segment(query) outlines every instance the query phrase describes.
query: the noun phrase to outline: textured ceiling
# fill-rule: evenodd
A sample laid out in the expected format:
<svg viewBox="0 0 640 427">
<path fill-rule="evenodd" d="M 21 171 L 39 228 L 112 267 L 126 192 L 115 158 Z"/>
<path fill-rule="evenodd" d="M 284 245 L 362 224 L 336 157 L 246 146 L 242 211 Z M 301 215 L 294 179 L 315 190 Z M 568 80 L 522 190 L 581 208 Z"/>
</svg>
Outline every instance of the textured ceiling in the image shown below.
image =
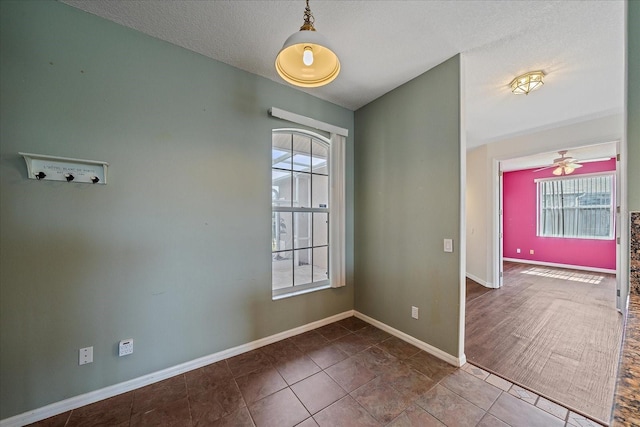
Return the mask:
<svg viewBox="0 0 640 427">
<path fill-rule="evenodd" d="M 310 5 L 316 21 L 316 28 L 331 41 L 341 60 L 342 72 L 334 82 L 324 87 L 304 91 L 353 111 L 458 53 L 462 52 L 465 120 L 468 148 L 508 137 L 598 117 L 621 113 L 623 109 L 624 2 L 620 0 L 554 1 L 454 1 L 346 1 L 311 0 Z M 285 39 L 301 26 L 304 1 L 96 0 L 62 0 L 68 4 L 239 68 L 284 84 L 274 69 L 274 60 Z M 526 96 L 516 96 L 510 93 L 508 84 L 517 74 L 541 68 L 547 75 L 543 88 Z"/>
</svg>

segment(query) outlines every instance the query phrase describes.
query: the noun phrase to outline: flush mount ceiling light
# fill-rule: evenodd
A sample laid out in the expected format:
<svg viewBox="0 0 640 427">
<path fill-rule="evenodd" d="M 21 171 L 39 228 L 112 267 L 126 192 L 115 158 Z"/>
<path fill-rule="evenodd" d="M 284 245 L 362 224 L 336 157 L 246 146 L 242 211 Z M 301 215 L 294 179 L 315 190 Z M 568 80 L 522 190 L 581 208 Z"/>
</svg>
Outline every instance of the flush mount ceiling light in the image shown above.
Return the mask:
<svg viewBox="0 0 640 427">
<path fill-rule="evenodd" d="M 314 29 L 314 18 L 309 7 L 309 1 L 307 0 L 304 15 L 304 23 L 299 31 L 290 36 L 285 42 L 276 59 L 275 66 L 278 73 L 284 80 L 294 85 L 302 87 L 318 87 L 328 84 L 336 78 L 340 71 L 340 61 L 324 37 Z"/>
<path fill-rule="evenodd" d="M 528 95 L 528 93 L 532 91 L 540 88 L 544 83 L 543 79 L 545 75 L 543 71 L 532 71 L 519 76 L 513 79 L 510 84 L 511 89 L 513 93 L 518 95 L 523 94 Z"/>
</svg>

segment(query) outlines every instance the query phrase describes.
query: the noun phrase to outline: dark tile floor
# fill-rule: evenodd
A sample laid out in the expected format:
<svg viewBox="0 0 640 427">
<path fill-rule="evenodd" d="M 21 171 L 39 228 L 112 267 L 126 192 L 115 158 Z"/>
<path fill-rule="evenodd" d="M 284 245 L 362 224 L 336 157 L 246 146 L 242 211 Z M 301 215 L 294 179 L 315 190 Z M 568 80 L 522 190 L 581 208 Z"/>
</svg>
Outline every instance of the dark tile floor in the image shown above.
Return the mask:
<svg viewBox="0 0 640 427">
<path fill-rule="evenodd" d="M 583 427 L 596 424 L 583 417 L 494 375 L 468 364 L 458 369 L 401 340 L 354 317 L 340 321 L 163 381 L 38 422 L 35 426 L 270 426 L 278 427 L 309 426 L 421 426 L 572 426 Z"/>
</svg>

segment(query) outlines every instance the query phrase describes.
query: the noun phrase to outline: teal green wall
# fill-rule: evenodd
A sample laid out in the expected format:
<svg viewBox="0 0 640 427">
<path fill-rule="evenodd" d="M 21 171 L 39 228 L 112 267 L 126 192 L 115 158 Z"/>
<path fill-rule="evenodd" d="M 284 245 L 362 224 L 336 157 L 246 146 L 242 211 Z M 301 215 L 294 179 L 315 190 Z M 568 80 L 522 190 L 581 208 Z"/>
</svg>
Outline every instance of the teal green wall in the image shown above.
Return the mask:
<svg viewBox="0 0 640 427">
<path fill-rule="evenodd" d="M 55 2 L 1 1 L 0 6 L 0 362 L 0 419 L 207 355 L 353 308 L 447 352 L 458 356 L 460 235 L 459 57 L 453 58 L 359 110 L 354 113 L 288 87 L 263 79 Z M 268 117 L 265 111 L 272 105 L 350 129 L 347 150 L 347 258 L 348 286 L 273 302 L 270 297 L 270 234 L 269 157 L 271 128 L 291 125 Z M 629 1 L 628 181 L 629 210 L 640 210 L 640 2 Z M 109 161 L 109 184 L 101 186 L 27 180 L 25 164 L 18 151 Z M 136 353 L 123 359 L 116 356 L 117 341 L 134 337 Z M 93 345 L 95 363 L 78 367 L 77 349 Z M 454 254 L 442 253 L 442 238 L 454 238 Z M 420 307 L 420 320 L 410 319 L 410 306 Z M 358 129 L 354 155 L 353 128 Z"/>
<path fill-rule="evenodd" d="M 628 172 L 628 208 L 632 211 L 640 211 L 640 1 L 634 0 L 628 2 L 628 44 L 627 48 L 628 70 L 628 97 L 627 101 L 628 123 L 627 128 Z"/>
<path fill-rule="evenodd" d="M 355 149 L 355 276 L 355 309 L 455 356 L 458 356 L 459 301 L 460 283 L 460 179 L 461 175 L 460 152 L 460 98 L 459 94 L 460 58 L 456 56 L 357 111 L 355 115 L 356 136 Z M 443 238 L 454 238 L 454 253 L 443 253 Z M 411 319 L 411 306 L 418 306 L 420 313 L 420 320 Z"/>
<path fill-rule="evenodd" d="M 0 329 L 0 419 L 220 351 L 342 312 L 353 309 L 353 137 L 349 136 L 347 154 L 347 259 L 349 286 L 276 301 L 271 301 L 270 226 L 270 164 L 271 128 L 292 125 L 267 116 L 267 108 L 275 106 L 353 130 L 353 112 L 285 86 L 231 67 L 56 2 L 0 2 L 0 178 Z M 110 162 L 107 186 L 30 180 L 20 151 Z M 118 340 L 134 338 L 135 354 L 120 359 L 115 355 Z M 94 363 L 78 367 L 78 348 L 94 346 Z"/>
</svg>

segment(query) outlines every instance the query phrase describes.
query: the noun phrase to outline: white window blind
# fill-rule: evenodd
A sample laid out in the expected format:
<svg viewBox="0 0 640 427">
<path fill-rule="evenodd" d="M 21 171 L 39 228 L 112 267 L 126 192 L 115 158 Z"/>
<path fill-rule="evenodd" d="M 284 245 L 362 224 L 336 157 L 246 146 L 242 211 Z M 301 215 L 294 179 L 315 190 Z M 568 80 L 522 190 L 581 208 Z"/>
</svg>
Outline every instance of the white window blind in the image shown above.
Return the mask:
<svg viewBox="0 0 640 427">
<path fill-rule="evenodd" d="M 332 288 L 341 287 L 346 285 L 345 249 L 346 244 L 345 239 L 346 204 L 345 187 L 345 137 L 337 134 L 331 134 L 330 157 L 330 204 L 332 211 L 332 217 L 330 229 L 330 241 L 331 243 L 329 251 L 330 269 L 330 281 Z"/>
<path fill-rule="evenodd" d="M 538 196 L 538 236 L 545 237 L 554 237 L 596 239 L 613 239 L 615 227 L 615 185 L 613 172 L 604 174 L 584 175 L 568 178 L 544 179 L 536 180 Z"/>
</svg>

